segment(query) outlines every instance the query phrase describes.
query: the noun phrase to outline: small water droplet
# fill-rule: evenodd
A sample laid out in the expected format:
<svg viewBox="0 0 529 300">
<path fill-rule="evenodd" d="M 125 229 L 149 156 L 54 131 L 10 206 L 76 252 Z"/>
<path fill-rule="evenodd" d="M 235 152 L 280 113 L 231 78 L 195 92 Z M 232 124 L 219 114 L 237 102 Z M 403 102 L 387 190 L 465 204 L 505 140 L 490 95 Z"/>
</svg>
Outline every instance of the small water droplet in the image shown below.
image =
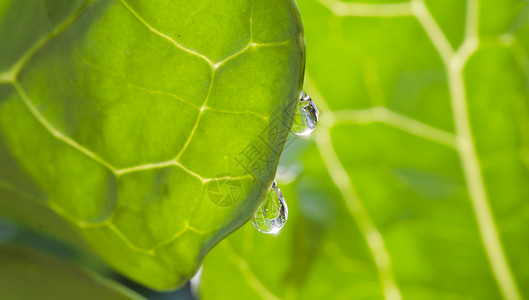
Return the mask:
<svg viewBox="0 0 529 300">
<path fill-rule="evenodd" d="M 276 181 L 274 180 L 273 184 L 264 201 L 253 216 L 252 221 L 256 229 L 261 232 L 268 234 L 277 234 L 284 226 L 288 217 L 288 208 L 285 199 L 277 185 Z"/>
<path fill-rule="evenodd" d="M 310 135 L 315 128 L 319 120 L 319 113 L 318 109 L 316 105 L 310 97 L 303 91 L 302 91 L 299 98 L 298 108 L 291 131 L 293 134 L 300 136 L 306 136 Z"/>
</svg>

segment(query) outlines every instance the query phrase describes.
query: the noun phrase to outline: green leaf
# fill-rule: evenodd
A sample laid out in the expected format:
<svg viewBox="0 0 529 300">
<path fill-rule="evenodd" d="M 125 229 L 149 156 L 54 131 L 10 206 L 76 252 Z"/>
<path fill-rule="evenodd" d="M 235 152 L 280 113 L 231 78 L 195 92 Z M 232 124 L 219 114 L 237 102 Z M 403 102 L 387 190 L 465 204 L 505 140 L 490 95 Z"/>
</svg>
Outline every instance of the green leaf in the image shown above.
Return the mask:
<svg viewBox="0 0 529 300">
<path fill-rule="evenodd" d="M 134 280 L 156 289 L 168 289 L 182 285 L 194 274 L 206 253 L 220 240 L 247 221 L 271 184 L 300 90 L 304 60 L 304 51 L 297 8 L 291 0 L 170 1 L 166 0 L 90 0 L 0 0 L 0 213 L 53 231 L 67 226 L 59 235 L 84 238 L 93 249 L 111 265 Z M 227 183 L 239 187 L 236 199 L 227 204 L 215 198 L 219 193 L 214 188 Z M 267 163 L 258 167 L 243 161 L 249 146 Z"/>
<path fill-rule="evenodd" d="M 0 249 L 0 293 L 3 298 L 15 300 L 34 299 L 69 299 L 73 297 L 77 299 L 107 299 L 111 300 L 126 299 L 144 299 L 134 292 L 120 285 L 93 273 L 84 270 L 76 266 L 44 253 L 19 246 L 2 244 Z"/>
<path fill-rule="evenodd" d="M 290 220 L 278 238 L 257 234 L 250 224 L 220 244 L 205 261 L 201 286 L 201 299 L 529 299 L 529 201 L 529 126 L 529 59 L 529 8 L 526 1 L 483 0 L 453 1 L 361 1 L 304 0 L 299 2 L 306 35 L 308 57 L 305 89 L 322 109 L 321 122 L 308 146 L 292 149 L 299 159 L 285 163 L 285 168 L 305 167 L 293 183 L 280 185 L 290 208 Z"/>
</svg>

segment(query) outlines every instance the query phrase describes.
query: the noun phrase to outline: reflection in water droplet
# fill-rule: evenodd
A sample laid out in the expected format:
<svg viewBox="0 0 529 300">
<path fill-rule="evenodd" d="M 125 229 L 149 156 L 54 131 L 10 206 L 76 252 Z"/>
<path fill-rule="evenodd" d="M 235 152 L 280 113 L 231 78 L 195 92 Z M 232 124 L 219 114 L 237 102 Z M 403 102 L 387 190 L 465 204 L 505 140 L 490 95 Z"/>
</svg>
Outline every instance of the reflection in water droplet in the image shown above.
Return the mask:
<svg viewBox="0 0 529 300">
<path fill-rule="evenodd" d="M 268 234 L 273 234 L 277 233 L 282 229 L 286 222 L 288 217 L 288 210 L 286 202 L 275 180 L 274 180 L 273 184 L 264 201 L 254 215 L 252 221 L 256 229 L 261 232 Z"/>
<path fill-rule="evenodd" d="M 299 136 L 306 136 L 310 135 L 315 128 L 317 124 L 319 119 L 319 115 L 318 108 L 310 97 L 303 91 L 302 91 L 300 95 L 298 106 L 298 110 L 295 117 L 291 132 Z"/>
</svg>

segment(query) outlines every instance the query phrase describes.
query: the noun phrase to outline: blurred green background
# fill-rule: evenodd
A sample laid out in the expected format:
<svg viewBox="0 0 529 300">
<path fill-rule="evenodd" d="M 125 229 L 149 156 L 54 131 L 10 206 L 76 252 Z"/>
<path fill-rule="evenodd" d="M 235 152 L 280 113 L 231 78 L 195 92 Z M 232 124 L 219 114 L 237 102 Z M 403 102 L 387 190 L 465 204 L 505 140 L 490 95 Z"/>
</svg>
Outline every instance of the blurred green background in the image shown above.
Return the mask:
<svg viewBox="0 0 529 300">
<path fill-rule="evenodd" d="M 207 256 L 197 289 L 202 299 L 529 299 L 529 112 L 528 108 L 529 44 L 529 2 L 519 0 L 456 0 L 368 1 L 298 0 L 304 25 L 307 49 L 306 91 L 320 107 L 321 122 L 309 139 L 299 138 L 285 150 L 278 173 L 278 183 L 289 204 L 289 222 L 278 236 L 260 234 L 249 223 L 221 243 Z M 127 285 L 150 299 L 188 299 L 192 297 L 189 286 L 170 295 L 150 292 L 118 277 L 96 258 L 5 221 L 0 230 L 0 241 L 27 245 L 44 249 Z"/>
</svg>

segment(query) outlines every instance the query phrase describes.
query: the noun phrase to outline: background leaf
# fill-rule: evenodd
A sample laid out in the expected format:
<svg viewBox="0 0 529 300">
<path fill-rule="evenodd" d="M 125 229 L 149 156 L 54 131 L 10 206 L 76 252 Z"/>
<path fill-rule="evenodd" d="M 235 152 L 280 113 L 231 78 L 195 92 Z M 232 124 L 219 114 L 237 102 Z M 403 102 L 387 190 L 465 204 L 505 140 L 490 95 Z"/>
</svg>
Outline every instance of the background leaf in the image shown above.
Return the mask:
<svg viewBox="0 0 529 300">
<path fill-rule="evenodd" d="M 308 144 L 288 149 L 299 156 L 299 161 L 284 160 L 287 170 L 303 164 L 303 170 L 292 183 L 280 185 L 290 206 L 291 219 L 277 238 L 257 234 L 250 224 L 220 244 L 206 260 L 202 274 L 201 295 L 204 299 L 521 299 L 529 297 L 529 264 L 525 257 L 529 247 L 529 177 L 527 160 L 528 122 L 527 52 L 528 48 L 527 2 L 494 0 L 440 1 L 436 0 L 340 2 L 329 0 L 299 0 L 305 31 L 308 51 L 306 89 L 324 111 L 321 124 Z"/>
<path fill-rule="evenodd" d="M 107 1 L 33 0 L 0 0 L 0 213 L 80 244 L 87 243 L 111 265 L 134 280 L 156 289 L 167 289 L 181 286 L 193 275 L 204 256 L 213 245 L 248 220 L 271 183 L 288 130 L 300 89 L 304 59 L 301 31 L 297 10 L 291 0 L 170 1 L 120 0 Z M 239 186 L 238 197 L 227 206 L 210 197 L 212 187 L 228 181 Z M 259 168 L 237 162 L 248 145 L 252 145 L 266 163 Z"/>
<path fill-rule="evenodd" d="M 114 300 L 123 299 L 144 299 L 137 294 L 118 284 L 86 271 L 64 261 L 41 252 L 18 246 L 3 244 L 0 247 L 0 292 L 3 298 L 10 299 L 69 299 L 73 297 L 77 299 L 110 299 Z"/>
</svg>

